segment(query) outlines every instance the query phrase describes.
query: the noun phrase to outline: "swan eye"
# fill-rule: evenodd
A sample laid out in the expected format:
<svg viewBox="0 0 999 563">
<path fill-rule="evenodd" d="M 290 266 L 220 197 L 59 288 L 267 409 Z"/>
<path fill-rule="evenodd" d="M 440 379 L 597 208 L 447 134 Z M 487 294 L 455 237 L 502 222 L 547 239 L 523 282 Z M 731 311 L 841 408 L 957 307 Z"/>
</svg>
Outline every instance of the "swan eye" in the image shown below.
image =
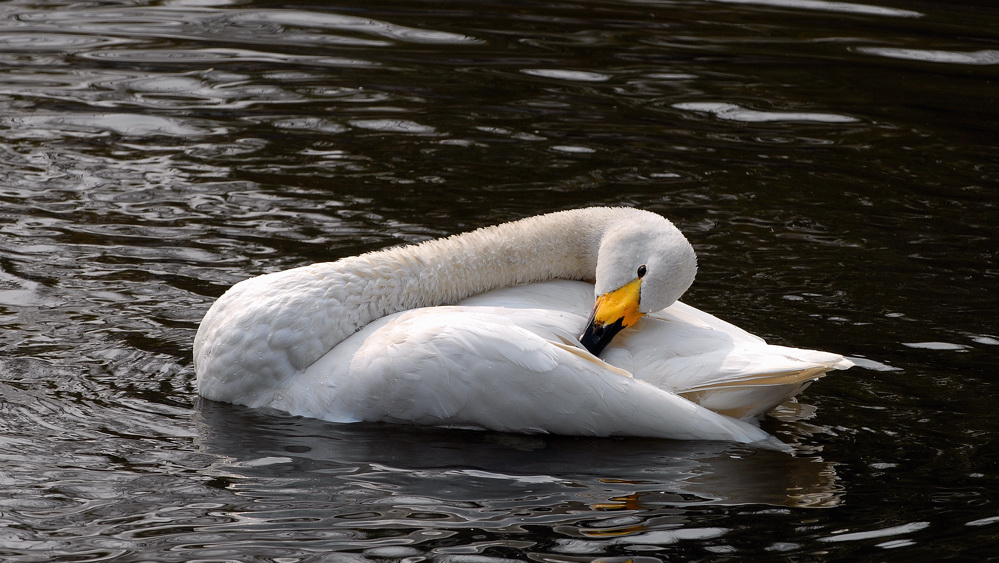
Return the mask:
<svg viewBox="0 0 999 563">
<path fill-rule="evenodd" d="M 637 274 L 638 278 L 641 278 L 645 276 L 647 272 L 647 268 L 646 265 L 640 265 L 637 270 Z"/>
</svg>

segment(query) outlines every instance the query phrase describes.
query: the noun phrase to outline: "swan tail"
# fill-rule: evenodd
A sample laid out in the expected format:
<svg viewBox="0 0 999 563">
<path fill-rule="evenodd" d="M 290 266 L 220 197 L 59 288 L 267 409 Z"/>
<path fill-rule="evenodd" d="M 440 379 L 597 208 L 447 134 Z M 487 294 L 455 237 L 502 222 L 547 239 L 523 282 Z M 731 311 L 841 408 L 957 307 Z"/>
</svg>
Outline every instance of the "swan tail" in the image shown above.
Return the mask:
<svg viewBox="0 0 999 563">
<path fill-rule="evenodd" d="M 780 372 L 743 374 L 736 376 L 707 382 L 676 390 L 678 394 L 694 402 L 718 413 L 737 418 L 756 417 L 764 414 L 803 391 L 813 382 L 824 376 L 831 370 L 847 369 L 853 365 L 849 360 L 836 356 L 835 360 L 801 369 Z"/>
</svg>

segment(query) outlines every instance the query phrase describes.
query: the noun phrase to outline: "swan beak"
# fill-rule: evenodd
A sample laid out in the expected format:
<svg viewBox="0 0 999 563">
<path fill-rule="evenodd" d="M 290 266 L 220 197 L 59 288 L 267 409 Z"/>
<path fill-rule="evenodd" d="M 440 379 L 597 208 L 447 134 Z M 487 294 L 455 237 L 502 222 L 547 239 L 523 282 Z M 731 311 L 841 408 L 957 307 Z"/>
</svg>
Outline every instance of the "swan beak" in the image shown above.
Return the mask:
<svg viewBox="0 0 999 563">
<path fill-rule="evenodd" d="M 598 297 L 586 327 L 580 338 L 580 342 L 591 354 L 598 355 L 622 328 L 630 326 L 639 320 L 644 315 L 639 310 L 639 303 L 641 284 L 641 278 L 636 279 L 621 287 Z"/>
</svg>

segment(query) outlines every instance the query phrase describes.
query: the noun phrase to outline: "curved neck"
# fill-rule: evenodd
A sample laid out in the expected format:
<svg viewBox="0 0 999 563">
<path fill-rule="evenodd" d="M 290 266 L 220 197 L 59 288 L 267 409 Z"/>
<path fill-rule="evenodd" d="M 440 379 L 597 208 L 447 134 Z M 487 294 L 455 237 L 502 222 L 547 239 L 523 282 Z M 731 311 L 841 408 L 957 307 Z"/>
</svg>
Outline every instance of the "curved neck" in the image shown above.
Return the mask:
<svg viewBox="0 0 999 563">
<path fill-rule="evenodd" d="M 326 299 L 333 295 L 342 314 L 336 334 L 330 334 L 331 347 L 371 321 L 393 313 L 414 308 L 452 304 L 465 298 L 503 287 L 552 279 L 594 280 L 600 237 L 619 210 L 592 209 L 561 212 L 538 216 L 412 245 L 392 248 L 343 259 L 336 262 L 315 264 L 301 269 L 323 278 L 326 283 L 310 288 L 298 286 L 295 300 L 315 305 L 318 292 Z"/>
<path fill-rule="evenodd" d="M 375 318 L 399 311 L 418 307 L 444 305 L 498 288 L 551 279 L 594 279 L 600 238 L 604 225 L 594 223 L 595 218 L 578 212 L 570 211 L 544 215 L 476 230 L 411 246 L 398 247 L 370 253 L 320 266 L 339 271 L 369 271 L 373 274 L 363 292 L 369 297 L 388 292 L 394 297 Z"/>
<path fill-rule="evenodd" d="M 194 345 L 196 373 L 227 373 L 218 379 L 237 378 L 238 369 L 277 375 L 304 370 L 347 337 L 374 320 L 396 312 L 421 307 L 451 304 L 464 298 L 501 287 L 556 278 L 594 280 L 600 241 L 611 224 L 630 221 L 647 212 L 623 208 L 595 208 L 552 213 L 418 244 L 387 249 L 327 263 L 320 263 L 248 279 L 235 285 L 214 304 L 201 323 Z M 239 365 L 225 365 L 224 350 L 238 349 L 243 358 L 265 358 L 266 365 L 257 365 L 258 360 L 241 360 Z"/>
</svg>

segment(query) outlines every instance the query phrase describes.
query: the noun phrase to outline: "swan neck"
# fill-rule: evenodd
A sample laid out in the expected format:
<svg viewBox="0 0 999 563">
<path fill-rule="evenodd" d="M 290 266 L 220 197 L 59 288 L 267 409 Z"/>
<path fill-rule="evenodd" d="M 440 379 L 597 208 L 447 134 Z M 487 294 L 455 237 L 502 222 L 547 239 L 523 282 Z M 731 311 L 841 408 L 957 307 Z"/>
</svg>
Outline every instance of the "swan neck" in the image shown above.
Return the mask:
<svg viewBox="0 0 999 563">
<path fill-rule="evenodd" d="M 221 401 L 238 392 L 242 372 L 272 373 L 276 381 L 307 368 L 349 336 L 376 319 L 408 309 L 449 304 L 497 288 L 552 279 L 594 280 L 601 239 L 611 224 L 635 218 L 621 214 L 642 213 L 632 209 L 596 208 L 552 213 L 418 244 L 377 251 L 333 262 L 320 263 L 248 279 L 235 285 L 214 304 L 203 320 L 194 342 L 195 364 L 201 395 Z"/>
</svg>

